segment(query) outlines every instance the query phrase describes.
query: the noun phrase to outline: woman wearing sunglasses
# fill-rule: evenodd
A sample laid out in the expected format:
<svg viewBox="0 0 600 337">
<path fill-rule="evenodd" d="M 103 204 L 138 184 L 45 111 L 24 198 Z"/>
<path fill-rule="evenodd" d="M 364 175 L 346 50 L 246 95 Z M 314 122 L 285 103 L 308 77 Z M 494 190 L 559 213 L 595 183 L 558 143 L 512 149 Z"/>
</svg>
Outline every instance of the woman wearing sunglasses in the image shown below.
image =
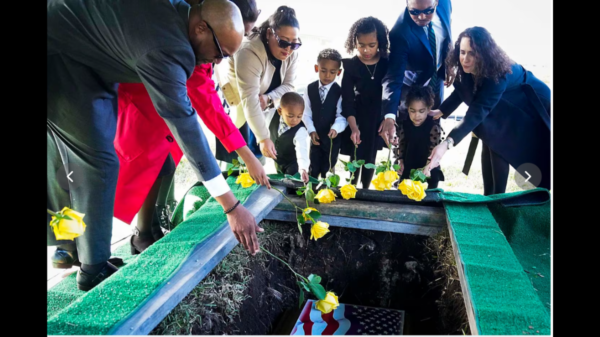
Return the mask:
<svg viewBox="0 0 600 337">
<path fill-rule="evenodd" d="M 299 24 L 293 9 L 286 6 L 281 6 L 250 35 L 230 61 L 229 79 L 234 91 L 238 93 L 241 100 L 237 107 L 237 113 L 236 126 L 242 126 L 246 121 L 250 129 L 248 140 L 248 145 L 257 157 L 265 156 L 274 159 L 278 158 L 274 144 L 269 137 L 269 131 L 265 119 L 265 110 L 273 107 L 285 93 L 295 90 L 294 83 L 298 61 L 296 50 L 302 45 L 299 36 Z M 263 163 L 265 158 L 260 158 Z"/>
</svg>

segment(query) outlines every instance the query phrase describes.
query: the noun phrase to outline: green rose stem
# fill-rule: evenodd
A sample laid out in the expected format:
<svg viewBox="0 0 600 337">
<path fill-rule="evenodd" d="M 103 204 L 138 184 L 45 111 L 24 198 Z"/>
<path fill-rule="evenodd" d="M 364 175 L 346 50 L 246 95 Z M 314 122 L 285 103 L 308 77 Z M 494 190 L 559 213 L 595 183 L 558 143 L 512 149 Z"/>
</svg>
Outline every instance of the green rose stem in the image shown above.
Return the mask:
<svg viewBox="0 0 600 337">
<path fill-rule="evenodd" d="M 327 171 L 331 172 L 331 158 L 332 150 L 333 138 L 329 137 L 330 141 L 330 145 L 329 160 L 329 170 Z"/>
<path fill-rule="evenodd" d="M 294 273 L 296 277 L 300 277 L 302 279 L 307 283 L 311 283 L 305 277 L 295 272 L 288 263 L 287 263 L 278 257 L 273 254 L 269 251 L 263 247 L 261 246 L 260 248 L 267 253 L 273 257 L 280 261 L 284 264 Z"/>
<path fill-rule="evenodd" d="M 307 208 L 309 208 L 308 199 L 306 198 L 304 198 L 306 202 Z M 304 183 L 305 191 L 306 194 L 306 190 L 307 186 L 306 183 L 302 182 Z"/>
<path fill-rule="evenodd" d="M 354 153 L 354 161 L 357 161 L 357 156 L 356 154 L 357 148 L 359 146 L 355 146 Z M 351 172 L 351 173 L 350 181 L 351 185 L 354 178 L 354 173 L 356 172 Z M 362 166 L 361 169 L 362 171 Z"/>
<path fill-rule="evenodd" d="M 297 215 L 297 211 L 298 209 L 302 211 L 304 210 L 294 204 L 282 191 L 273 186 L 271 186 L 272 188 L 282 194 L 290 203 L 295 209 L 296 213 L 296 217 Z M 309 215 L 311 214 L 306 214 L 313 223 L 315 223 L 314 219 Z M 308 207 L 308 200 L 307 202 L 307 209 Z"/>
<path fill-rule="evenodd" d="M 55 217 L 56 217 L 57 220 L 62 220 L 64 219 L 69 220 L 73 220 L 70 216 L 61 214 L 60 212 L 57 213 L 52 211 L 48 209 L 47 208 L 47 213 Z"/>
</svg>

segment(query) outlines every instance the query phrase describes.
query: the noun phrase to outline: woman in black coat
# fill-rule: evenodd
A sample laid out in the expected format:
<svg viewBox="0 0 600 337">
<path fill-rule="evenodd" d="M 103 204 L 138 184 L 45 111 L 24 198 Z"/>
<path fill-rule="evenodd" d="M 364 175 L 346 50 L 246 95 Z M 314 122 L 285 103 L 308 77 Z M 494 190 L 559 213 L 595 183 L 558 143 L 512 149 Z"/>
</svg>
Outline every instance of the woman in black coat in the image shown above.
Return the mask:
<svg viewBox="0 0 600 337">
<path fill-rule="evenodd" d="M 463 121 L 452 130 L 444 142 L 437 146 L 432 153 L 430 165 L 426 168 L 425 173 L 437 166 L 446 151 L 472 132 L 482 140 L 482 171 L 484 182 L 484 195 L 505 193 L 510 164 L 524 177 L 528 177 L 522 164 L 534 164 L 540 171 L 542 176 L 534 177 L 530 181 L 540 181 L 536 186 L 550 189 L 550 89 L 530 72 L 511 60 L 494 41 L 488 31 L 481 27 L 472 27 L 461 33 L 446 61 L 450 74 L 455 76 L 454 91 L 441 105 L 439 109 L 430 111 L 434 118 L 447 117 L 463 102 L 469 106 Z"/>
</svg>

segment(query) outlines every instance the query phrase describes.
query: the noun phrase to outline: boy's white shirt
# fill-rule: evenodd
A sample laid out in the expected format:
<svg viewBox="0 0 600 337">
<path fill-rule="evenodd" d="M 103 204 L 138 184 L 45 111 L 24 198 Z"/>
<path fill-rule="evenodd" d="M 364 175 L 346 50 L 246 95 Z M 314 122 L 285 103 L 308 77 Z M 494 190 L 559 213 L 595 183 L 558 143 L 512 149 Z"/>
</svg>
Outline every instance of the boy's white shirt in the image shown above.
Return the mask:
<svg viewBox="0 0 600 337">
<path fill-rule="evenodd" d="M 311 104 L 308 93 L 308 85 L 304 92 L 303 98 L 305 103 L 305 107 L 303 117 L 303 121 L 305 124 L 309 135 L 316 131 L 312 117 L 312 113 Z M 348 124 L 346 118 L 342 116 L 342 100 L 341 95 L 337 103 L 336 118 L 331 128 L 336 131 L 338 135 L 345 130 Z M 335 81 L 325 86 L 327 89 L 326 98 L 329 93 L 332 85 L 337 82 Z M 319 79 L 319 90 L 323 86 Z"/>
<path fill-rule="evenodd" d="M 311 142 L 309 134 L 307 131 L 306 127 L 300 127 L 296 133 L 294 137 L 293 141 L 295 148 L 296 155 L 298 166 L 299 171 L 304 169 L 308 174 L 310 163 L 310 142 Z M 277 111 L 276 107 L 271 109 L 267 110 L 265 117 L 266 124 L 269 126 Z"/>
</svg>

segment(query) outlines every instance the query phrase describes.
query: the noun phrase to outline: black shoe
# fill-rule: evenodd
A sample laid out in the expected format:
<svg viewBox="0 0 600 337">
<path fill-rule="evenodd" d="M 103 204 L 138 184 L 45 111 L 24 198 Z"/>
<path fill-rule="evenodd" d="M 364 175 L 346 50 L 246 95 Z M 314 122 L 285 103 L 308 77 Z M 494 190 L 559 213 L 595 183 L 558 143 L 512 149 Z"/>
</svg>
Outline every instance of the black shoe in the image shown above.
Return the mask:
<svg viewBox="0 0 600 337">
<path fill-rule="evenodd" d="M 142 252 L 155 242 L 158 241 L 154 239 L 152 232 L 148 233 L 144 233 L 140 232 L 138 228 L 134 226 L 134 235 L 131 236 L 130 242 L 131 254 L 134 255 L 140 254 Z"/>
<path fill-rule="evenodd" d="M 79 268 L 79 270 L 76 277 L 78 289 L 85 291 L 88 291 L 116 272 L 118 268 L 108 261 L 105 266 L 101 271 L 94 275 L 88 273 Z"/>
<path fill-rule="evenodd" d="M 60 248 L 57 248 L 52 258 L 52 263 L 54 268 L 61 269 L 69 269 L 75 266 L 81 267 L 81 263 L 78 258 L 78 254 L 76 250 L 71 252 Z M 122 259 L 117 257 L 112 257 L 107 261 L 116 266 L 121 266 L 124 264 Z"/>
<path fill-rule="evenodd" d="M 73 265 L 78 266 L 82 266 L 78 259 L 78 255 L 76 250 L 71 252 L 60 248 L 57 248 L 52 257 L 52 264 L 54 268 L 61 269 L 69 269 L 73 267 Z"/>
<path fill-rule="evenodd" d="M 156 205 L 152 223 L 151 227 L 153 236 L 156 241 L 160 240 L 165 235 L 171 231 L 173 227 L 170 219 L 172 215 L 170 211 L 172 206 L 168 205 Z"/>
<path fill-rule="evenodd" d="M 164 237 L 164 232 L 163 228 L 169 228 L 170 224 L 167 212 L 166 207 L 157 205 L 155 209 L 154 215 L 152 220 L 151 229 L 152 235 L 155 241 L 157 241 L 163 237 Z"/>
</svg>

